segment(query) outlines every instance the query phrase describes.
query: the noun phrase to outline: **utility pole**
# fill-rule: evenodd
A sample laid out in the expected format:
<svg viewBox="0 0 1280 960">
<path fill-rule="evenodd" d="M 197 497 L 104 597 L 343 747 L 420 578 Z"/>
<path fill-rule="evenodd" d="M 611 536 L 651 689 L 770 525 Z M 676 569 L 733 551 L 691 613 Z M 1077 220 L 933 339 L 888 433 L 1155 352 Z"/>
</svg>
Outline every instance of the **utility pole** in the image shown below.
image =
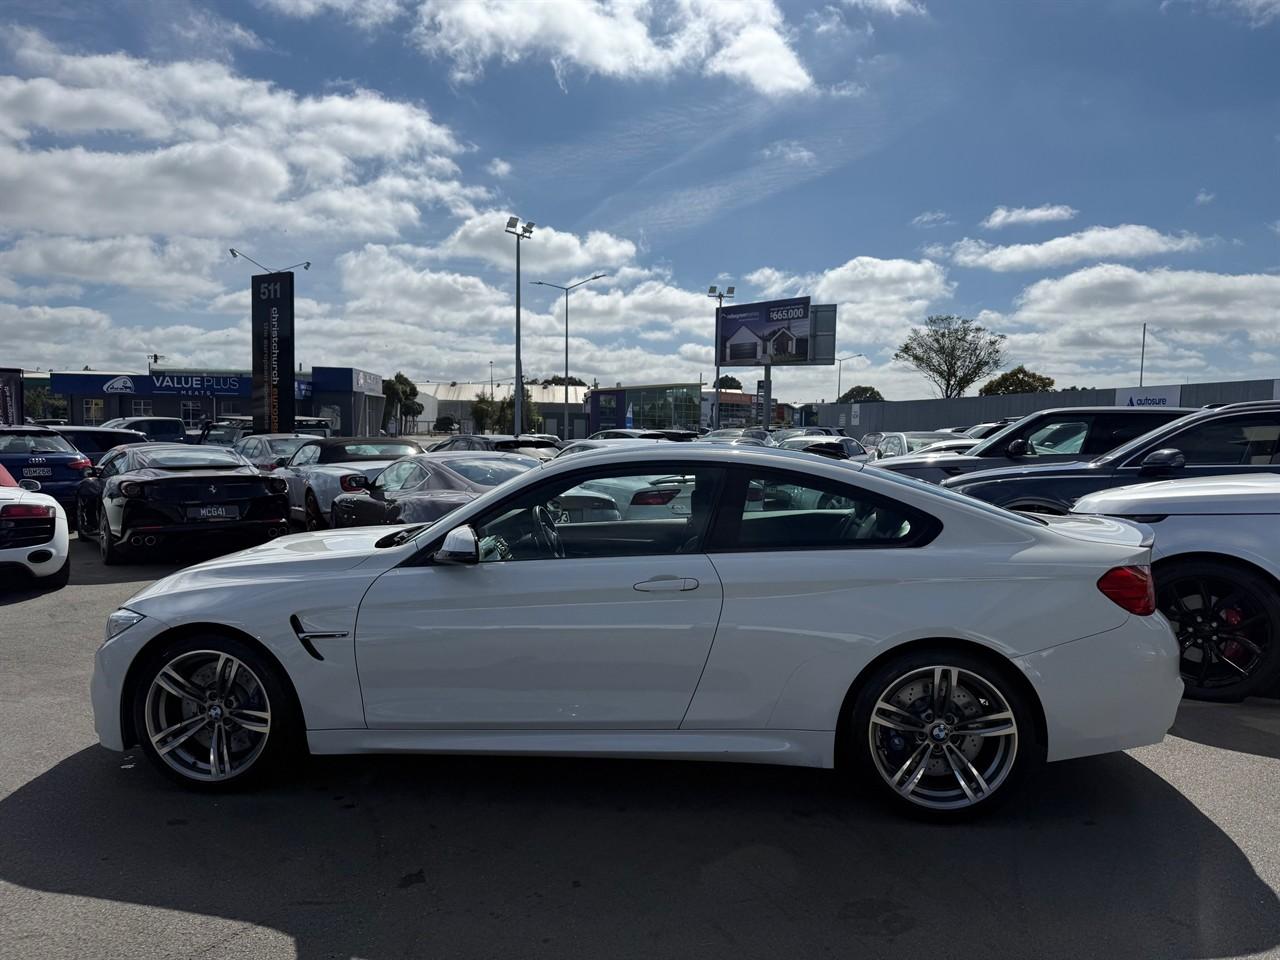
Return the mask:
<svg viewBox="0 0 1280 960">
<path fill-rule="evenodd" d="M 1144 321 L 1142 328 L 1142 332 L 1140 362 L 1139 387 L 1143 386 L 1145 359 L 1145 345 L 1147 325 Z"/>
<path fill-rule="evenodd" d="M 579 286 L 607 276 L 601 272 L 593 276 L 569 285 L 563 285 L 541 281 L 534 281 L 533 285 L 549 286 L 564 292 L 565 308 L 565 337 L 564 398 L 563 422 L 561 432 L 561 438 L 567 440 L 569 427 L 569 292 Z"/>
<path fill-rule="evenodd" d="M 735 287 L 729 286 L 723 290 L 719 290 L 716 285 L 711 285 L 707 296 L 717 300 L 714 341 L 715 361 L 715 380 L 713 388 L 715 392 L 714 415 L 713 429 L 718 429 L 721 423 L 720 406 L 720 365 L 721 361 L 719 336 L 723 301 L 734 297 Z"/>
<path fill-rule="evenodd" d="M 531 238 L 535 224 L 527 221 L 521 227 L 519 218 L 512 216 L 507 221 L 506 232 L 516 237 L 516 287 L 515 306 L 516 310 L 515 329 L 515 377 L 513 399 L 513 435 L 519 437 L 523 428 L 523 387 L 521 353 L 521 241 Z"/>
</svg>

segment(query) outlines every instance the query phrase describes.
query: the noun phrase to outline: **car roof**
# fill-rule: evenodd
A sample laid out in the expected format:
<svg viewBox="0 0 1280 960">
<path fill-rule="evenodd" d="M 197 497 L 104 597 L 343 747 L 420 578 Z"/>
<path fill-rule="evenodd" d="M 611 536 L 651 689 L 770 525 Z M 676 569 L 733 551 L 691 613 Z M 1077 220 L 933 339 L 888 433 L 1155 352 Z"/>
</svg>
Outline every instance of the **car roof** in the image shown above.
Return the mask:
<svg viewBox="0 0 1280 960">
<path fill-rule="evenodd" d="M 41 425 L 5 425 L 0 427 L 0 432 L 5 433 L 23 433 L 46 434 L 57 435 L 58 431 L 52 427 Z"/>
<path fill-rule="evenodd" d="M 140 436 L 144 436 L 141 431 L 132 430 L 126 427 L 113 427 L 67 424 L 49 427 L 50 430 L 60 433 L 69 431 L 80 432 L 134 433 Z"/>
</svg>

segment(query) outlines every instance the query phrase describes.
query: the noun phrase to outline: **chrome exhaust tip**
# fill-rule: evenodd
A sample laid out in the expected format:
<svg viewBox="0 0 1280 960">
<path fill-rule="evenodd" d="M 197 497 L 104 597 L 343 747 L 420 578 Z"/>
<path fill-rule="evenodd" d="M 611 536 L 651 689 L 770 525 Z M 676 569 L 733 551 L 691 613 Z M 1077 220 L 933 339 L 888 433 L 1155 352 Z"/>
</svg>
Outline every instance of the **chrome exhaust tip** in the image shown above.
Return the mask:
<svg viewBox="0 0 1280 960">
<path fill-rule="evenodd" d="M 150 547 L 154 547 L 158 541 L 156 536 L 152 535 L 149 535 L 144 538 L 144 542 L 146 546 Z"/>
<path fill-rule="evenodd" d="M 138 535 L 133 535 L 129 540 L 130 545 L 136 547 L 140 547 L 143 543 L 143 538 Z"/>
</svg>

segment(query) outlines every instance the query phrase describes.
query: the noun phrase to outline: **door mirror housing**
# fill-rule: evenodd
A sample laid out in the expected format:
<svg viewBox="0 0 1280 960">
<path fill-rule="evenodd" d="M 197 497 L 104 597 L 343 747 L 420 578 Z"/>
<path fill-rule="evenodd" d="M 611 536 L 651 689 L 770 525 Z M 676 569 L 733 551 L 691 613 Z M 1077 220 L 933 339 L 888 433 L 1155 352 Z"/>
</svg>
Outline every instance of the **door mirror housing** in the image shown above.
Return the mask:
<svg viewBox="0 0 1280 960">
<path fill-rule="evenodd" d="M 19 487 L 30 492 L 38 492 L 41 488 L 40 482 L 32 479 L 22 479 L 17 482 Z"/>
<path fill-rule="evenodd" d="M 479 564 L 479 545 L 473 528 L 467 524 L 451 529 L 446 535 L 442 545 L 432 557 L 437 564 L 461 565 Z"/>
<path fill-rule="evenodd" d="M 96 466 L 92 466 L 82 469 L 82 477 L 87 479 L 100 477 L 101 473 L 100 468 Z"/>
<path fill-rule="evenodd" d="M 1139 474 L 1144 476 L 1151 475 L 1164 475 L 1182 470 L 1186 464 L 1186 458 L 1180 450 L 1173 448 L 1167 448 L 1154 451 L 1146 456 L 1140 464 Z"/>
<path fill-rule="evenodd" d="M 289 456 L 280 456 L 272 459 L 272 467 L 277 468 L 285 466 L 289 461 Z"/>
<path fill-rule="evenodd" d="M 1018 438 L 1011 441 L 1006 448 L 1006 455 L 1011 458 L 1019 458 L 1027 455 L 1031 446 L 1025 438 Z"/>
</svg>

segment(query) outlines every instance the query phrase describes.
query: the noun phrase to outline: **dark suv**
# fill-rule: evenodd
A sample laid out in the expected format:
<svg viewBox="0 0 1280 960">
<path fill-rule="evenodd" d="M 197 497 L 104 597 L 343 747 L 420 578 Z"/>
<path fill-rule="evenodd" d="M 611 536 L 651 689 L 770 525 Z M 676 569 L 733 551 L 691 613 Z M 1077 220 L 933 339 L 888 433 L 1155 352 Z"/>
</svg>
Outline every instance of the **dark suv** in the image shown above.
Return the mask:
<svg viewBox="0 0 1280 960">
<path fill-rule="evenodd" d="M 1195 412 L 1199 408 L 1157 407 L 1124 407 L 1101 406 L 1048 409 L 1025 416 L 990 435 L 964 454 L 948 453 L 898 456 L 875 462 L 875 466 L 936 483 L 964 474 L 1009 466 L 1054 463 L 1092 459 L 1157 427 Z"/>
<path fill-rule="evenodd" d="M 1065 515 L 1079 497 L 1102 489 L 1163 479 L 1203 477 L 1230 474 L 1280 473 L 1280 401 L 1257 401 L 1201 410 L 1155 429 L 1091 460 L 1041 465 L 1027 465 L 967 474 L 947 480 L 943 486 L 1000 506 L 1023 511 Z"/>
</svg>

